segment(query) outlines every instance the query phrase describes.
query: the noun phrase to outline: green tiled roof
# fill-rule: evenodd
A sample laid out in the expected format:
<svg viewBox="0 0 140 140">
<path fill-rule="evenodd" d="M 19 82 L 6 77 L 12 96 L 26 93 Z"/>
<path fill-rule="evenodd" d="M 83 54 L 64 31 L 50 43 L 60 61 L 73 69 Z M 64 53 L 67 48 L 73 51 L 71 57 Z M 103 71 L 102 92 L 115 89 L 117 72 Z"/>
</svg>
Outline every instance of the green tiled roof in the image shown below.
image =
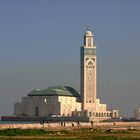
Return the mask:
<svg viewBox="0 0 140 140">
<path fill-rule="evenodd" d="M 80 97 L 80 95 L 74 88 L 65 86 L 57 86 L 53 87 L 50 87 L 46 89 L 38 89 L 34 90 L 27 94 L 29 96 L 69 96 Z"/>
</svg>

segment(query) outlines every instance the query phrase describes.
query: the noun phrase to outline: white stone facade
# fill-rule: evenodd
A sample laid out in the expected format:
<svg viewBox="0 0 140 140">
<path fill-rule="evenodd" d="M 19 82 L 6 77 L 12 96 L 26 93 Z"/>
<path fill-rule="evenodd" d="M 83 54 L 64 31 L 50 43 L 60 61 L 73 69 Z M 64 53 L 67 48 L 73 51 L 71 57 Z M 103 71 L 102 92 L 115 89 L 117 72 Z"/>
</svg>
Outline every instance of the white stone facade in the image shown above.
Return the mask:
<svg viewBox="0 0 140 140">
<path fill-rule="evenodd" d="M 78 110 L 76 111 L 81 111 L 81 103 L 76 101 L 77 99 L 76 97 L 62 96 L 30 96 L 26 97 L 23 97 L 21 102 L 16 102 L 14 105 L 14 114 L 17 116 L 28 116 L 32 117 L 35 116 L 39 116 L 41 117 L 54 115 L 57 116 L 71 116 L 73 111 Z"/>
<path fill-rule="evenodd" d="M 94 44 L 93 35 L 90 31 L 86 31 L 85 35 L 84 36 L 84 43 L 82 47 L 81 48 L 81 84 L 82 102 L 82 110 L 96 110 L 96 46 Z"/>
<path fill-rule="evenodd" d="M 71 116 L 73 111 L 81 111 L 81 103 L 79 102 L 77 102 L 77 98 L 73 97 L 61 96 L 57 97 L 60 99 L 58 99 L 61 104 L 61 108 L 60 109 L 61 115 L 67 116 Z"/>
<path fill-rule="evenodd" d="M 81 85 L 82 103 L 82 114 L 92 118 L 94 119 L 96 118 L 100 118 L 100 120 L 108 119 L 115 115 L 115 114 L 115 113 L 119 113 L 116 111 L 112 112 L 107 110 L 107 106 L 106 104 L 102 104 L 100 103 L 100 99 L 97 99 L 97 89 L 96 85 L 97 81 L 97 76 L 96 72 L 97 66 L 96 49 L 96 46 L 94 41 L 94 37 L 91 31 L 87 30 L 84 36 L 84 42 L 82 47 L 81 48 Z M 117 117 L 119 115 L 117 114 L 116 114 Z"/>
</svg>

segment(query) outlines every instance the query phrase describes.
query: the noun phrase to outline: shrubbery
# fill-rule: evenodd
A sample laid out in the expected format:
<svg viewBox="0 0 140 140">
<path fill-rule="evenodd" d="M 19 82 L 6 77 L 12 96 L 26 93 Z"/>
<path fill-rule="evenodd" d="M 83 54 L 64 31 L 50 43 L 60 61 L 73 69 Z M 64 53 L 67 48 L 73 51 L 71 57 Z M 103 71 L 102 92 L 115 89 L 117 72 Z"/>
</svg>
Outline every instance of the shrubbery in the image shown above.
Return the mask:
<svg viewBox="0 0 140 140">
<path fill-rule="evenodd" d="M 6 129 L 4 130 L 0 130 L 0 136 L 31 136 L 40 135 L 44 135 L 50 132 L 43 130 L 45 129 Z"/>
</svg>

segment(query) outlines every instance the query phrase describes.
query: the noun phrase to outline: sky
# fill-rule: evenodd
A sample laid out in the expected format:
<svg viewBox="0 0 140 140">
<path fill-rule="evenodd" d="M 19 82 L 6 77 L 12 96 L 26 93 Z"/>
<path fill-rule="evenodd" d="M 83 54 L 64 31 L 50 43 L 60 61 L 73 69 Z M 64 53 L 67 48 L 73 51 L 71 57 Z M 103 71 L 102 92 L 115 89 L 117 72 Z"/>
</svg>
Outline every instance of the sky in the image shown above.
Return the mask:
<svg viewBox="0 0 140 140">
<path fill-rule="evenodd" d="M 59 0 L 1 0 L 0 3 L 0 115 L 13 115 L 13 103 L 17 101 L 21 101 L 21 98 L 34 89 L 41 88 L 46 88 L 49 86 L 65 85 L 75 87 L 78 91 L 80 88 L 80 48 L 83 44 L 83 36 L 85 33 L 87 26 L 89 26 L 94 35 L 97 48 L 97 97 L 101 99 L 101 103 L 106 103 L 109 108 L 119 109 L 122 116 L 133 115 L 133 109 L 140 107 L 140 54 L 139 56 L 140 48 L 140 0 Z"/>
</svg>

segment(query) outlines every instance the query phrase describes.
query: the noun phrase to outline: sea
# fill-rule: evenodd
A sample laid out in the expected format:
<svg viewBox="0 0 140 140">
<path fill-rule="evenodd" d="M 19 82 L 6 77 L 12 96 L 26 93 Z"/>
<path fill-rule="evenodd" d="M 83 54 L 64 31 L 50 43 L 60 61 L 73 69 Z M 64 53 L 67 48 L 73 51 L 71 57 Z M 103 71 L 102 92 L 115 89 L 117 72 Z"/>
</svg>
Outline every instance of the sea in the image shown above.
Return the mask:
<svg viewBox="0 0 140 140">
<path fill-rule="evenodd" d="M 24 121 L 0 121 L 0 124 L 38 124 L 40 122 L 33 122 L 29 121 L 31 122 L 27 121 L 28 122 Z"/>
</svg>

